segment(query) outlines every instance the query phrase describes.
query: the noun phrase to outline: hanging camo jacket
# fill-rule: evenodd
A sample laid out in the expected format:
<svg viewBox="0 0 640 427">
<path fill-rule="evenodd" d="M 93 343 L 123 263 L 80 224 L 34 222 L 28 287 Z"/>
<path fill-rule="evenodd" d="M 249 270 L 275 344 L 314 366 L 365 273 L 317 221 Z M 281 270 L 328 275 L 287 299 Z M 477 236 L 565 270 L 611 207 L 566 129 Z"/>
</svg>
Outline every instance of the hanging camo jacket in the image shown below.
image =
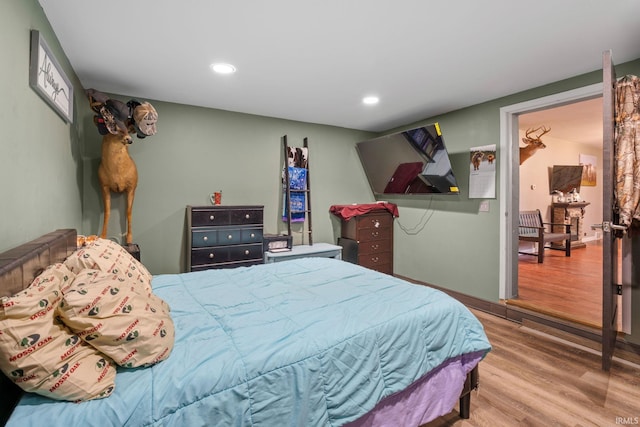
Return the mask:
<svg viewBox="0 0 640 427">
<path fill-rule="evenodd" d="M 615 195 L 617 208 L 619 216 L 619 224 L 629 227 L 640 225 L 640 79 L 636 76 L 627 75 L 619 80 L 616 87 L 615 159 L 616 174 Z"/>
</svg>

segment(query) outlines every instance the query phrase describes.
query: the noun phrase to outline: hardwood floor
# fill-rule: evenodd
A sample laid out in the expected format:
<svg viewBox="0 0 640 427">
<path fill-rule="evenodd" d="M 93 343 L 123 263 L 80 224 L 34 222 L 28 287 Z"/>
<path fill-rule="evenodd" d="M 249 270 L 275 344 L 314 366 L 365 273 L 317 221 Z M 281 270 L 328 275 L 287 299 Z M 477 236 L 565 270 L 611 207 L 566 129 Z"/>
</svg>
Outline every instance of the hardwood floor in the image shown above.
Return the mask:
<svg viewBox="0 0 640 427">
<path fill-rule="evenodd" d="M 566 257 L 563 251 L 545 249 L 544 263 L 538 264 L 536 256 L 524 255 L 519 255 L 518 266 L 519 270 L 518 279 L 518 298 L 507 301 L 507 304 L 512 304 L 559 318 L 592 327 L 601 328 L 602 298 L 602 245 L 601 240 L 586 242 L 586 248 L 572 249 L 570 257 Z"/>
<path fill-rule="evenodd" d="M 470 420 L 459 419 L 458 408 L 448 415 L 423 426 L 424 427 L 461 426 L 467 427 L 482 426 L 496 427 L 521 425 L 530 426 L 614 426 L 624 424 L 638 424 L 640 420 L 640 366 L 615 358 L 610 372 L 602 372 L 600 355 L 586 346 L 581 346 L 484 312 L 472 310 L 483 324 L 493 349 L 480 364 L 480 388 L 472 393 Z"/>
</svg>

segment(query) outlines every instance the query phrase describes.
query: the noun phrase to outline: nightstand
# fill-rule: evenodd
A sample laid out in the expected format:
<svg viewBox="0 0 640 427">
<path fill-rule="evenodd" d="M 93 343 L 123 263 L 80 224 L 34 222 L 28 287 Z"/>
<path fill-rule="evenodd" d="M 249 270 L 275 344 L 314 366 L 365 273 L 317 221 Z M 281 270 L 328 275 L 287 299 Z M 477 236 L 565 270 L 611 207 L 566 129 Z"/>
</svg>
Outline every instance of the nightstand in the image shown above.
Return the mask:
<svg viewBox="0 0 640 427">
<path fill-rule="evenodd" d="M 342 259 L 342 248 L 341 246 L 324 243 L 316 243 L 312 245 L 295 245 L 288 251 L 274 252 L 266 251 L 264 254 L 264 263 L 271 263 L 293 259 L 309 257 L 324 257 L 338 259 Z"/>
</svg>

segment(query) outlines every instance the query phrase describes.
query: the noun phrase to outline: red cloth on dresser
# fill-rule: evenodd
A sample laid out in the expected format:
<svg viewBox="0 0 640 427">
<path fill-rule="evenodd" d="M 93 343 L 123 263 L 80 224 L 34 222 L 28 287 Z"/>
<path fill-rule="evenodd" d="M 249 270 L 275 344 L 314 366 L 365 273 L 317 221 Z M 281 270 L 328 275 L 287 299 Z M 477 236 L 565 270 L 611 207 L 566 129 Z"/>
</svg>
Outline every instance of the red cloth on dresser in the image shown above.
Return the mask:
<svg viewBox="0 0 640 427">
<path fill-rule="evenodd" d="M 338 205 L 332 205 L 329 212 L 345 220 L 348 220 L 353 217 L 371 212 L 377 210 L 387 210 L 395 217 L 399 217 L 399 212 L 396 204 L 385 202 L 380 202 L 376 203 L 362 204 Z"/>
</svg>

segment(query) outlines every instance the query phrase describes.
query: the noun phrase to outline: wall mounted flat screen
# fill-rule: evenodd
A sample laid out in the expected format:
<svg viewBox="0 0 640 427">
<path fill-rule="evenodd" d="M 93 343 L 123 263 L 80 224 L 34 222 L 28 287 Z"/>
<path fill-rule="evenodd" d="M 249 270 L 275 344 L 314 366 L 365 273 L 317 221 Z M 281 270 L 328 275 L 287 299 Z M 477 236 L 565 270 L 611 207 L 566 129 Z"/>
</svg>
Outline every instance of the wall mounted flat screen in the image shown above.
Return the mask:
<svg viewBox="0 0 640 427">
<path fill-rule="evenodd" d="M 581 165 L 554 165 L 552 169 L 552 173 L 550 181 L 550 194 L 557 190 L 565 194 L 568 193 L 574 189 L 580 193 L 582 176 L 584 167 Z"/>
<path fill-rule="evenodd" d="M 408 195 L 431 194 L 458 194 L 459 190 L 457 182 L 452 169 L 449 157 L 440 128 L 438 123 L 424 126 L 360 142 L 355 145 L 366 175 L 374 195 L 404 194 Z"/>
</svg>

